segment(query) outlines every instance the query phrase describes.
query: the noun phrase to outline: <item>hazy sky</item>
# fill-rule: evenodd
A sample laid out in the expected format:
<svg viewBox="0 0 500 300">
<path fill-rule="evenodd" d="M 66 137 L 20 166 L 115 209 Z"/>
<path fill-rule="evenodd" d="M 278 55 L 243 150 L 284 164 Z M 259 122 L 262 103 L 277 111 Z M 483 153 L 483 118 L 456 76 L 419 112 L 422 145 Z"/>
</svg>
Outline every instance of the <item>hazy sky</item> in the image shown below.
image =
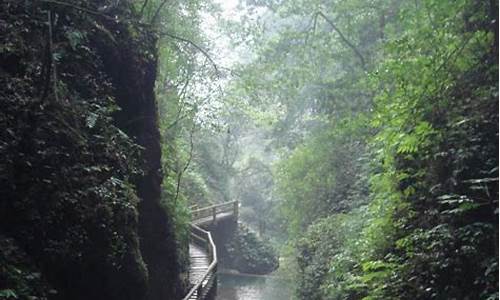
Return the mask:
<svg viewBox="0 0 500 300">
<path fill-rule="evenodd" d="M 224 67 L 229 67 L 239 58 L 232 48 L 230 41 L 223 31 L 218 28 L 220 22 L 227 20 L 238 20 L 240 12 L 237 9 L 239 0 L 212 0 L 221 6 L 222 11 L 218 20 L 217 16 L 207 13 L 203 14 L 204 26 L 202 26 L 202 30 L 206 33 L 212 43 L 210 51 L 213 55 L 213 59 L 219 64 Z"/>
<path fill-rule="evenodd" d="M 238 4 L 239 0 L 214 0 L 214 2 L 220 4 L 223 10 L 223 16 L 226 18 L 231 18 L 235 16 L 236 8 Z"/>
<path fill-rule="evenodd" d="M 238 20 L 238 13 L 240 13 L 237 8 L 239 0 L 213 0 L 214 3 L 219 4 L 222 11 L 218 13 L 201 12 L 202 24 L 201 29 L 206 37 L 209 39 L 209 43 L 203 46 L 217 65 L 220 71 L 227 74 L 227 70 L 230 69 L 234 62 L 239 61 L 239 56 L 233 47 L 229 38 L 220 25 L 226 20 Z M 223 106 L 222 94 L 214 91 L 224 91 L 231 78 L 223 76 L 222 75 L 219 80 L 207 82 L 200 82 L 192 88 L 199 97 L 203 98 L 207 97 L 207 101 L 200 107 L 196 117 L 200 120 L 208 120 L 209 116 Z"/>
</svg>

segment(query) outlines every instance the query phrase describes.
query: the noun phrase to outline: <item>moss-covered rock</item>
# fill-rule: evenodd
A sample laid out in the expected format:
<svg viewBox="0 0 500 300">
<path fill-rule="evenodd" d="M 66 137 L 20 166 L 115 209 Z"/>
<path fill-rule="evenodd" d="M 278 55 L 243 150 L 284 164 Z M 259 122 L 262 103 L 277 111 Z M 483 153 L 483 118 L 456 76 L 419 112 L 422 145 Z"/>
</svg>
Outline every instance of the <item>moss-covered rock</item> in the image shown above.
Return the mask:
<svg viewBox="0 0 500 300">
<path fill-rule="evenodd" d="M 267 241 L 260 239 L 257 235 L 242 224 L 238 224 L 238 226 L 232 237 L 224 245 L 226 257 L 223 258 L 225 267 L 238 270 L 240 272 L 254 274 L 266 274 L 270 273 L 278 268 L 279 264 L 276 252 Z"/>
<path fill-rule="evenodd" d="M 161 165 L 156 106 L 153 90 L 156 72 L 156 36 L 136 21 L 131 4 L 124 0 L 115 7 L 105 1 L 82 1 L 74 0 L 57 3 L 38 1 L 0 1 L 0 87 L 0 125 L 3 129 L 0 134 L 0 234 L 21 250 L 50 288 L 40 290 L 39 295 L 53 299 L 170 299 L 179 294 L 176 247 L 169 219 L 160 204 Z M 23 281 L 16 282 L 13 276 L 0 289 L 23 295 Z M 7 268 L 17 268 L 12 252 L 1 250 Z"/>
</svg>

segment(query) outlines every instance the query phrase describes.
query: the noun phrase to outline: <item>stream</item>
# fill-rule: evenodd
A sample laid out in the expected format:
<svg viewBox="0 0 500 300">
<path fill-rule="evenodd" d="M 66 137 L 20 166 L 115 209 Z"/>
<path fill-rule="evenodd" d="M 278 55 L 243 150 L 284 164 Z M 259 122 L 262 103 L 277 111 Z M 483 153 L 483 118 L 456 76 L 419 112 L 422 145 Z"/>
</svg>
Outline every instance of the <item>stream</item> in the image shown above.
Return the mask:
<svg viewBox="0 0 500 300">
<path fill-rule="evenodd" d="M 289 290 L 283 280 L 275 277 L 265 276 L 256 276 L 236 274 L 227 274 L 218 274 L 218 283 L 216 300 L 290 300 L 290 295 Z"/>
</svg>

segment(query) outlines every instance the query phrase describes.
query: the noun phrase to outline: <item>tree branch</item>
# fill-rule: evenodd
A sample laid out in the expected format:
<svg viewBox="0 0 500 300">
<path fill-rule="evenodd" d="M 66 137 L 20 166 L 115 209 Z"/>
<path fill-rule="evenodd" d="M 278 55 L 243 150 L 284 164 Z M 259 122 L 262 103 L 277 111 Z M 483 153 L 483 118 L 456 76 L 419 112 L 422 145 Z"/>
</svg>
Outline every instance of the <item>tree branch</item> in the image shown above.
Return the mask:
<svg viewBox="0 0 500 300">
<path fill-rule="evenodd" d="M 196 124 L 194 122 L 190 132 L 190 147 L 189 156 L 187 161 L 184 167 L 181 172 L 178 173 L 177 180 L 176 192 L 174 200 L 174 203 L 176 206 L 178 198 L 179 197 L 181 180 L 183 175 L 187 170 L 192 160 L 194 147 L 193 138 L 194 133 Z"/>
<path fill-rule="evenodd" d="M 309 38 L 309 32 L 311 28 L 311 22 L 313 26 L 312 25 L 313 34 L 315 33 L 317 20 L 317 14 L 314 14 L 306 28 L 306 34 L 305 43 L 303 43 L 307 46 Z"/>
<path fill-rule="evenodd" d="M 321 12 L 317 12 L 316 15 L 322 17 L 337 33 L 345 44 L 347 44 L 355 53 L 358 57 L 360 61 L 361 65 L 364 70 L 366 70 L 365 61 L 364 57 L 363 56 L 360 52 L 342 33 L 336 26 L 326 15 Z"/>
<path fill-rule="evenodd" d="M 143 4 L 140 11 L 140 15 L 142 18 L 145 9 L 148 3 L 148 0 L 144 0 Z"/>
<path fill-rule="evenodd" d="M 179 94 L 178 93 L 179 99 L 179 108 L 178 108 L 175 120 L 170 124 L 168 125 L 167 130 L 169 130 L 175 126 L 178 122 L 187 117 L 187 115 L 186 114 L 182 115 L 182 112 L 185 106 L 185 101 L 183 101 L 184 98 L 187 91 L 187 88 L 193 76 L 187 78 Z"/>
<path fill-rule="evenodd" d="M 102 13 L 79 6 L 61 1 L 53 0 L 39 0 L 40 2 L 53 4 L 61 6 L 64 6 L 76 9 L 86 13 L 94 15 L 103 17 L 110 20 L 114 20 L 116 19 L 112 17 Z"/>
<path fill-rule="evenodd" d="M 164 0 L 158 7 L 150 23 L 153 24 L 154 24 L 154 23 L 158 17 L 163 7 L 167 2 L 167 0 Z"/>
<path fill-rule="evenodd" d="M 183 42 L 191 45 L 203 54 L 210 62 L 215 70 L 217 77 L 220 77 L 220 72 L 217 66 L 217 65 L 208 53 L 207 51 L 202 48 L 192 41 L 178 36 L 167 32 L 162 32 L 161 34 L 169 37 Z"/>
</svg>

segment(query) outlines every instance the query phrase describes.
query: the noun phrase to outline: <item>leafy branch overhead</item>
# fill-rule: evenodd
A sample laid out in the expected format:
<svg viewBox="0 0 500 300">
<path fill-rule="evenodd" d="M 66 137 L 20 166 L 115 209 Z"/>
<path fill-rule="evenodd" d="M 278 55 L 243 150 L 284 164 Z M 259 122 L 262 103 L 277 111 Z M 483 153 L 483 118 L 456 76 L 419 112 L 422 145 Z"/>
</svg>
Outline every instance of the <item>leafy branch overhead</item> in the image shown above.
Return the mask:
<svg viewBox="0 0 500 300">
<path fill-rule="evenodd" d="M 313 31 L 314 30 L 316 29 L 317 22 L 317 18 L 320 17 L 326 21 L 339 36 L 343 42 L 344 43 L 354 52 L 359 59 L 361 66 L 365 71 L 366 69 L 366 65 L 365 60 L 363 56 L 360 52 L 357 47 L 352 44 L 342 33 L 334 23 L 334 22 L 327 17 L 323 12 L 316 12 L 313 17 L 314 23 Z"/>
</svg>

